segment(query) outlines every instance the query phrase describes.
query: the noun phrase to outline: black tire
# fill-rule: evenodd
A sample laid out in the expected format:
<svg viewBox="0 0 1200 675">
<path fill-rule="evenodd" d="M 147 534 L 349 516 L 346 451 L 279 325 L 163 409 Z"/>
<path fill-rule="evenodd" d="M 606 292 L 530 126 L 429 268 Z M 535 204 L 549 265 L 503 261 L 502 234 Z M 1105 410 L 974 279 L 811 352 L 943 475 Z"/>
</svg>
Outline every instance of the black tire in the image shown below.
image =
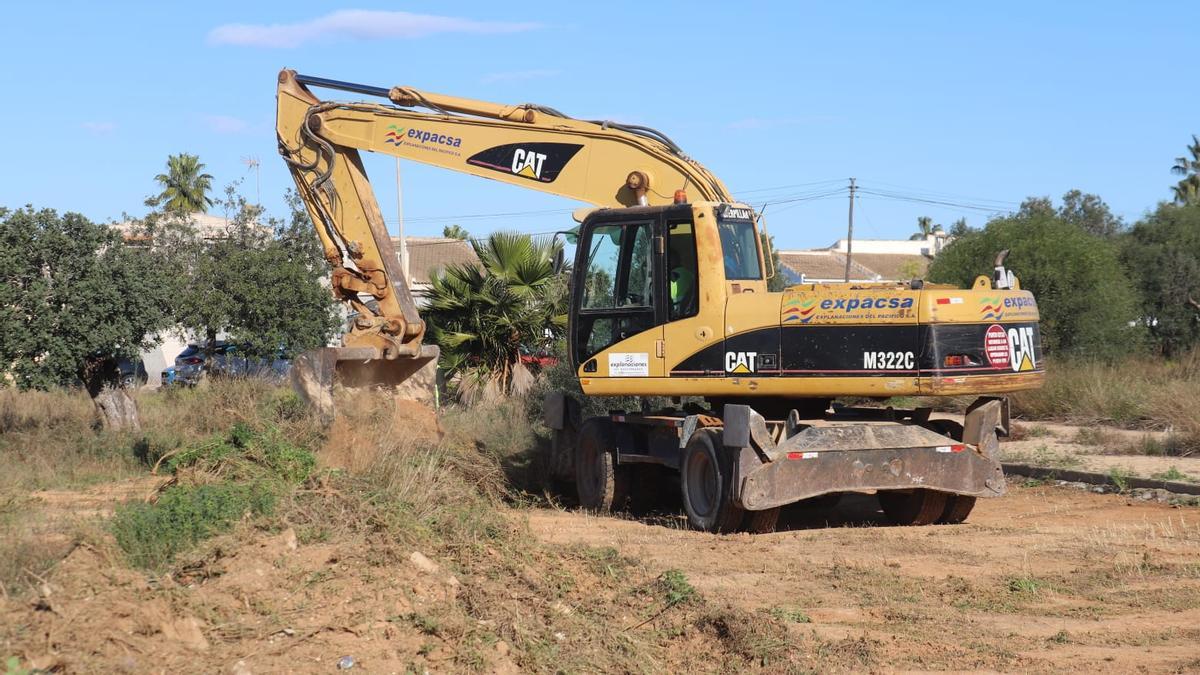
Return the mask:
<svg viewBox="0 0 1200 675">
<path fill-rule="evenodd" d="M 878 499 L 884 512 L 892 522 L 898 525 L 916 526 L 933 524 L 941 518 L 946 507 L 949 495 L 947 493 L 926 489 L 916 489 L 909 492 L 883 491 L 878 493 Z"/>
<path fill-rule="evenodd" d="M 766 534 L 774 532 L 776 530 L 781 511 L 781 506 L 761 511 L 746 511 L 742 525 L 742 530 L 754 534 Z"/>
<path fill-rule="evenodd" d="M 603 418 L 593 418 L 586 421 L 580 429 L 575 459 L 576 488 L 581 506 L 592 511 L 604 513 L 623 508 L 629 493 L 629 479 L 627 467 L 617 466 L 615 448 L 615 431 L 613 421 Z"/>
<path fill-rule="evenodd" d="M 709 532 L 734 532 L 741 526 L 745 511 L 731 502 L 731 480 L 732 474 L 730 457 L 722 445 L 718 434 L 707 428 L 694 433 L 685 450 L 680 472 L 681 496 L 689 524 L 696 529 Z"/>
<path fill-rule="evenodd" d="M 927 428 L 961 443 L 962 442 L 964 429 L 963 425 L 953 420 L 945 419 L 939 419 L 935 420 L 930 420 L 927 424 Z"/>
<path fill-rule="evenodd" d="M 960 495 L 949 495 L 946 504 L 940 517 L 937 522 L 948 524 L 959 524 L 965 521 L 974 507 L 976 502 L 976 497 Z"/>
</svg>

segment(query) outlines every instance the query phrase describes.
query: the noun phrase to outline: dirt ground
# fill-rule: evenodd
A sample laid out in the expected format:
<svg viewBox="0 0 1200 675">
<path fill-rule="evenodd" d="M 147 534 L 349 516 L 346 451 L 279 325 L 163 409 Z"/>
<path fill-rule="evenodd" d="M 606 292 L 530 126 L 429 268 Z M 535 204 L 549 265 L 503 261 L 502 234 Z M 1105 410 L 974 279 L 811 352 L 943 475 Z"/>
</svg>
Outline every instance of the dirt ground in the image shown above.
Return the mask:
<svg viewBox="0 0 1200 675">
<path fill-rule="evenodd" d="M 1122 496 L 1049 486 L 1025 486 L 1015 477 L 1009 496 L 980 502 L 966 524 L 911 528 L 887 526 L 872 496 L 849 496 L 832 512 L 792 507 L 775 534 L 714 536 L 687 530 L 681 515 L 668 513 L 647 518 L 605 517 L 543 507 L 506 509 L 508 523 L 560 553 L 586 546 L 638 560 L 637 569 L 650 578 L 676 568 L 713 605 L 733 605 L 747 620 L 770 615 L 785 622 L 788 642 L 803 654 L 804 668 L 820 671 L 1200 672 L 1200 509 L 1133 500 Z M 531 611 L 582 630 L 584 621 L 636 625 L 644 607 L 606 588 L 581 586 L 562 595 L 564 606 L 530 591 L 586 563 L 570 563 L 546 580 L 536 559 L 521 567 L 516 583 L 403 551 L 384 552 L 360 542 L 304 541 L 286 530 L 247 532 L 215 542 L 174 575 L 155 579 L 129 569 L 103 546 L 77 545 L 43 582 L 20 598 L 0 597 L 0 647 L 36 666 L 68 672 L 216 672 L 237 673 L 334 671 L 341 656 L 354 655 L 356 672 L 458 672 L 465 665 L 486 672 L 518 672 L 523 644 L 508 644 L 486 620 L 467 624 L 450 609 L 457 603 L 507 607 L 504 623 Z M 116 503 L 152 495 L 163 478 L 149 478 L 30 495 L 42 511 L 36 531 L 69 546 L 65 532 L 110 513 Z M 684 632 L 658 662 L 618 668 L 656 672 L 674 665 L 698 671 L 731 671 L 730 664 L 710 663 L 709 635 Z M 1066 449 L 1073 430 L 1067 429 L 1005 445 L 1014 456 L 1054 442 Z M 592 649 L 612 649 L 620 629 L 607 627 Z M 670 632 L 670 613 L 638 629 Z M 570 613 L 591 599 L 599 614 Z M 326 457 L 355 465 L 363 458 Z"/>
<path fill-rule="evenodd" d="M 547 541 L 611 547 L 662 568 L 679 568 L 706 596 L 727 599 L 745 608 L 794 618 L 790 630 L 796 638 L 857 653 L 831 655 L 840 668 L 858 662 L 863 669 L 901 670 L 1172 672 L 1200 672 L 1200 510 L 1132 502 L 1120 496 L 1051 487 L 1017 488 L 1004 498 L 980 501 L 967 524 L 913 528 L 885 526 L 872 497 L 847 498 L 830 516 L 794 508 L 776 534 L 715 536 L 685 530 L 676 518 L 652 523 L 547 510 L 528 513 L 530 529 Z"/>
</svg>

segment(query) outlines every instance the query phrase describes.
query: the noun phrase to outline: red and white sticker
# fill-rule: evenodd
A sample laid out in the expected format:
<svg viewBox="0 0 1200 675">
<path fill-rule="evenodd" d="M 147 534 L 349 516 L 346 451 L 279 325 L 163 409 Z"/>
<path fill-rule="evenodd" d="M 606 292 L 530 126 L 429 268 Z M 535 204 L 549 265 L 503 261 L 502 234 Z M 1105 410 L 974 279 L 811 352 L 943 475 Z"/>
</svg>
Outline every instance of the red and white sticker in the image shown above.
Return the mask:
<svg viewBox="0 0 1200 675">
<path fill-rule="evenodd" d="M 1010 349 L 1008 337 L 1003 327 L 997 324 L 993 324 L 985 331 L 985 352 L 991 366 L 998 369 L 1009 368 L 1011 363 Z"/>
</svg>

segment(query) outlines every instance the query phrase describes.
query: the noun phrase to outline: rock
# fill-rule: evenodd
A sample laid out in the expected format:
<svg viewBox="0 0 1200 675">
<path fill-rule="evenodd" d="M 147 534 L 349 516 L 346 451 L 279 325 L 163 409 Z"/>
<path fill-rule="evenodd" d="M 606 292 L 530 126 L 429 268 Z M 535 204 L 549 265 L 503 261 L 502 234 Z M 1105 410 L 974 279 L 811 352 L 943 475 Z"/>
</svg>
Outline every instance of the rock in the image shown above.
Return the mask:
<svg viewBox="0 0 1200 675">
<path fill-rule="evenodd" d="M 189 648 L 199 651 L 206 651 L 210 647 L 203 634 L 199 620 L 193 617 L 188 617 L 174 621 L 166 620 L 161 626 L 161 631 L 167 639 L 176 641 Z"/>
<path fill-rule="evenodd" d="M 420 552 L 414 551 L 409 557 L 409 561 L 420 571 L 430 574 L 437 574 L 440 570 L 439 566 Z"/>
<path fill-rule="evenodd" d="M 252 672 L 249 668 L 244 660 L 239 660 L 233 665 L 229 671 L 231 675 L 252 675 Z"/>
</svg>

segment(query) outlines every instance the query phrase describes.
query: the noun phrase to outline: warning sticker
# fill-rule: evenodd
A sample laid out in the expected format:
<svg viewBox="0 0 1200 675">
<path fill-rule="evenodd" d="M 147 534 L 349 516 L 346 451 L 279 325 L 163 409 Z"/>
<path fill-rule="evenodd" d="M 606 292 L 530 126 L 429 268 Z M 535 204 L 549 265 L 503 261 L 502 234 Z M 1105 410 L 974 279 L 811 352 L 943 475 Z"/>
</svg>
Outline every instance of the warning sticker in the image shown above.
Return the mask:
<svg viewBox="0 0 1200 675">
<path fill-rule="evenodd" d="M 649 353 L 610 353 L 608 357 L 609 377 L 633 377 L 649 375 Z"/>
<path fill-rule="evenodd" d="M 992 324 L 985 332 L 984 346 L 986 355 L 991 366 L 998 369 L 1009 368 L 1011 363 L 1009 340 L 1004 328 L 997 324 Z"/>
</svg>

